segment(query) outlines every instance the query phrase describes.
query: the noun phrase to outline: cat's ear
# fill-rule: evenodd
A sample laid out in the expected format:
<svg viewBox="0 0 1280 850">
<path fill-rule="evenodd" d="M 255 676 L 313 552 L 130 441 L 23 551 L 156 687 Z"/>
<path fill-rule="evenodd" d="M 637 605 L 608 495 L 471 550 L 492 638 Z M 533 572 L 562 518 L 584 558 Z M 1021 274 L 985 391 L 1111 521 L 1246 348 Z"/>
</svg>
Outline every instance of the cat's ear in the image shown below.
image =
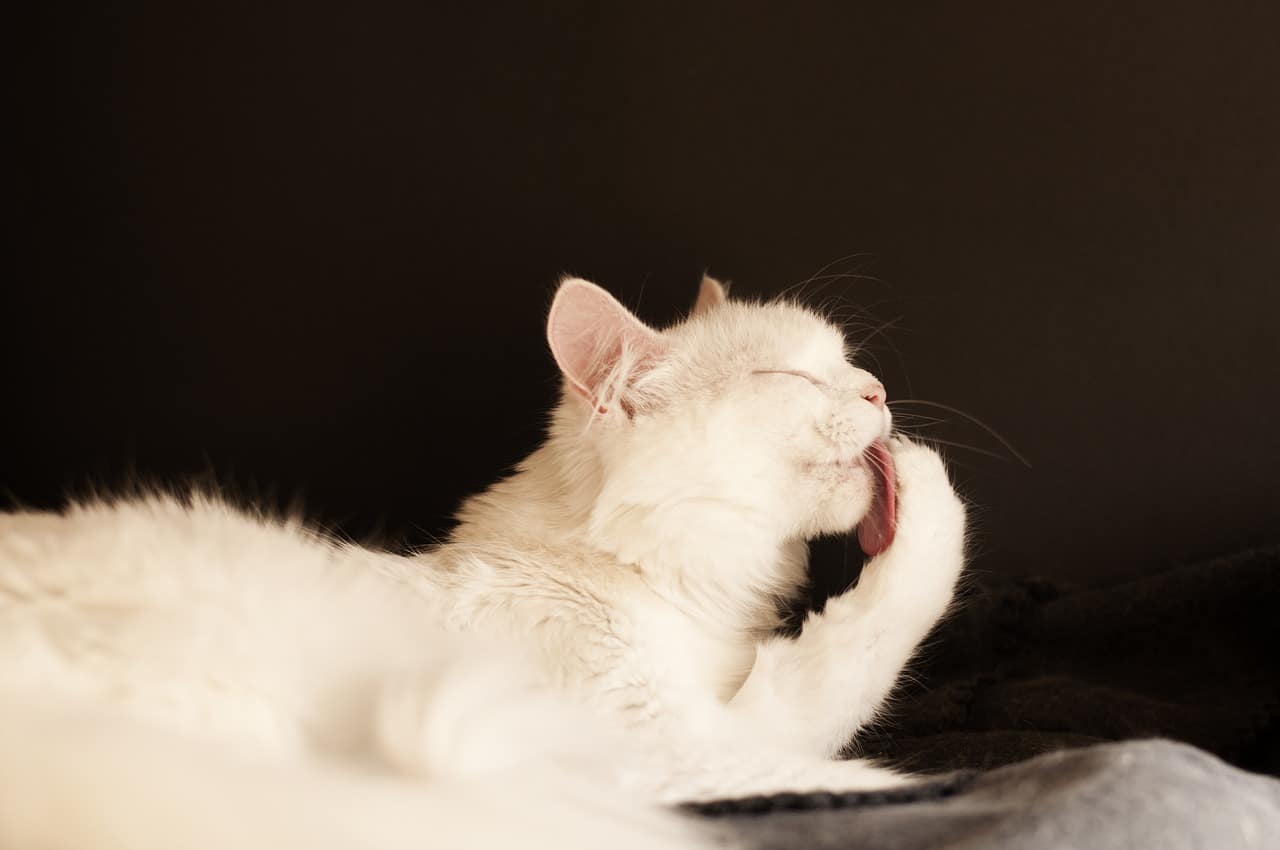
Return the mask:
<svg viewBox="0 0 1280 850">
<path fill-rule="evenodd" d="M 661 336 L 642 322 L 602 288 L 582 279 L 570 278 L 562 282 L 555 296 L 548 316 L 547 337 L 554 358 L 571 387 L 595 405 L 598 413 L 605 415 L 615 404 L 630 416 L 635 401 L 628 397 L 637 380 L 665 355 L 667 346 Z"/>
<path fill-rule="evenodd" d="M 727 299 L 727 286 L 709 275 L 704 274 L 701 281 L 697 298 L 690 315 L 698 315 L 723 304 Z"/>
</svg>

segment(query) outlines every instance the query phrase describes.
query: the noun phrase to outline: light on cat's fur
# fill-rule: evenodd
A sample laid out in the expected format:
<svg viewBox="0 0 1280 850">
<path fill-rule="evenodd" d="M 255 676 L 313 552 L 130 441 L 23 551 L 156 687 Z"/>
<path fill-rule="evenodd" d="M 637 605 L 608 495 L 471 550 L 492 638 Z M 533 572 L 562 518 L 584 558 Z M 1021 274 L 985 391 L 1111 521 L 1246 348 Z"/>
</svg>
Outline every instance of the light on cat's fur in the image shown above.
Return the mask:
<svg viewBox="0 0 1280 850">
<path fill-rule="evenodd" d="M 408 557 L 337 543 L 299 525 L 239 511 L 210 498 L 153 498 L 70 506 L 63 514 L 0 514 L 0 820 L 0 846 L 267 847 L 516 846 L 532 835 L 559 847 L 697 847 L 698 830 L 654 804 L 784 790 L 884 788 L 911 779 L 868 762 L 832 760 L 859 728 L 875 716 L 917 645 L 946 609 L 963 563 L 965 515 L 936 452 L 895 436 L 878 380 L 850 362 L 841 331 L 801 304 L 728 300 L 723 286 L 705 277 L 689 317 L 669 328 L 652 329 L 605 291 L 578 278 L 562 282 L 547 319 L 547 340 L 565 381 L 545 442 L 509 476 L 464 502 L 446 543 Z M 805 585 L 808 538 L 855 528 L 872 557 L 855 586 L 809 617 L 797 638 L 778 637 L 778 604 Z"/>
</svg>

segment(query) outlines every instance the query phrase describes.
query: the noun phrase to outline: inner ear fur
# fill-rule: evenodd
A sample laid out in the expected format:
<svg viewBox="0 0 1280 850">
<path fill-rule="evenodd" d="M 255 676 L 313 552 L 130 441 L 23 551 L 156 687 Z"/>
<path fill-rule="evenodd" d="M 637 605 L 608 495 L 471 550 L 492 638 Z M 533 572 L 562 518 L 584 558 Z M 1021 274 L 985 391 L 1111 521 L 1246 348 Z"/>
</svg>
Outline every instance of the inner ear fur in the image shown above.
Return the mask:
<svg viewBox="0 0 1280 850">
<path fill-rule="evenodd" d="M 569 386 L 595 406 L 597 413 L 604 414 L 616 406 L 629 416 L 634 410 L 637 400 L 632 397 L 636 380 L 665 355 L 666 344 L 660 335 L 641 321 L 604 289 L 581 278 L 568 278 L 561 283 L 553 300 L 547 322 L 547 340 L 554 358 Z"/>
</svg>

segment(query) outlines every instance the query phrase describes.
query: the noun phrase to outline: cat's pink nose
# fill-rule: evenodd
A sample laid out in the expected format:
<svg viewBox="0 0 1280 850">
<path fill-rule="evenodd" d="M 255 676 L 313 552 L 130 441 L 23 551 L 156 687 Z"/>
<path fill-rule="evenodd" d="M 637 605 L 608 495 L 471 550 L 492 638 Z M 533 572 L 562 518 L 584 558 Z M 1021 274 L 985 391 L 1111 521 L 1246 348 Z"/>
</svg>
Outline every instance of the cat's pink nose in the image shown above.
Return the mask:
<svg viewBox="0 0 1280 850">
<path fill-rule="evenodd" d="M 886 390 L 879 381 L 873 380 L 863 387 L 860 394 L 862 398 L 868 401 L 878 408 L 884 408 L 886 401 Z"/>
</svg>

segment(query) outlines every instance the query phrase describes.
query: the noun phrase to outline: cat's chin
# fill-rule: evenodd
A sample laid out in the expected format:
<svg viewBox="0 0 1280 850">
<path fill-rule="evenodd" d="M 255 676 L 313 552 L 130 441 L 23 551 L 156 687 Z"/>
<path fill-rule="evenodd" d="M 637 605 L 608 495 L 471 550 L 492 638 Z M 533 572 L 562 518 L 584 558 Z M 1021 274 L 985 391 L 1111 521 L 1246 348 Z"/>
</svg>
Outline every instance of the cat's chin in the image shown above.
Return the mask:
<svg viewBox="0 0 1280 850">
<path fill-rule="evenodd" d="M 866 469 L 860 467 L 844 474 L 839 484 L 816 508 L 810 515 L 809 536 L 847 533 L 855 529 L 871 509 L 873 492 L 870 475 Z"/>
<path fill-rule="evenodd" d="M 856 482 L 865 487 L 869 486 L 871 480 L 870 473 L 863 458 L 859 456 L 852 459 L 841 459 L 829 461 L 812 462 L 805 465 L 806 473 L 821 480 L 843 484 L 851 482 Z"/>
</svg>

